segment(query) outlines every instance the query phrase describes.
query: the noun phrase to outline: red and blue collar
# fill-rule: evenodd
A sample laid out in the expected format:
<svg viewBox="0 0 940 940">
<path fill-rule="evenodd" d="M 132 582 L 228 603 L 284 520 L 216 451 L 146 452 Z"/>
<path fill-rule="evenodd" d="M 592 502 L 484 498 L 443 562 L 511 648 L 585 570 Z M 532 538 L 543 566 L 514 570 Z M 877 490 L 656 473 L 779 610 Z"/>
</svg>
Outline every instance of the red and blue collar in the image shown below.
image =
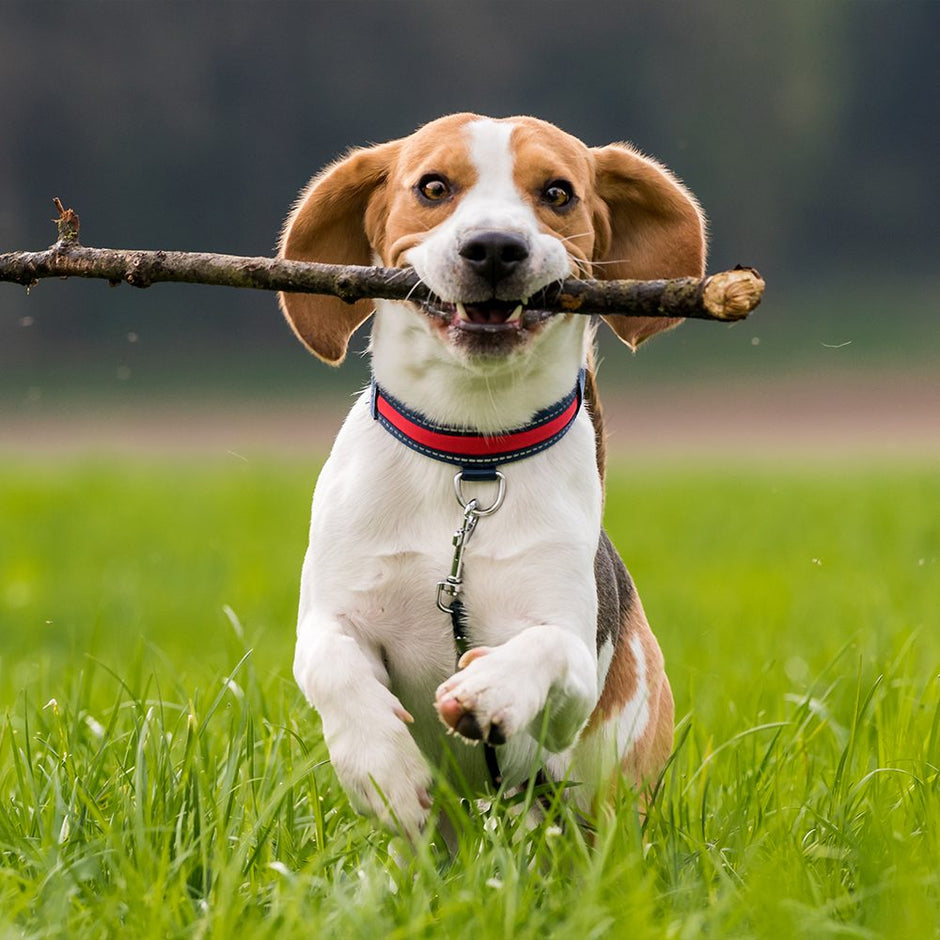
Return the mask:
<svg viewBox="0 0 940 940">
<path fill-rule="evenodd" d="M 542 452 L 560 440 L 570 428 L 580 411 L 584 392 L 585 372 L 581 370 L 573 390 L 557 403 L 537 413 L 527 425 L 490 434 L 435 424 L 386 393 L 373 378 L 371 392 L 371 407 L 373 418 L 400 442 L 426 456 L 461 468 L 464 479 L 495 479 L 497 467 Z"/>
</svg>

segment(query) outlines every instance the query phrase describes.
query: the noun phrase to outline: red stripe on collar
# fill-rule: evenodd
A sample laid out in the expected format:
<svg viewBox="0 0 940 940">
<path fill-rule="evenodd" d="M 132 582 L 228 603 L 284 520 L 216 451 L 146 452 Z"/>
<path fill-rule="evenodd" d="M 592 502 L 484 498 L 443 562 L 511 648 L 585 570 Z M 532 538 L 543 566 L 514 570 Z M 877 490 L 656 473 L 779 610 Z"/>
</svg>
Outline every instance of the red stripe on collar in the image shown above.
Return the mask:
<svg viewBox="0 0 940 940">
<path fill-rule="evenodd" d="M 377 421 L 403 444 L 434 459 L 468 469 L 491 471 L 502 464 L 525 458 L 546 449 L 562 438 L 577 417 L 583 397 L 584 375 L 582 371 L 574 388 L 565 398 L 534 416 L 531 422 L 521 427 L 487 434 L 435 424 L 419 413 L 410 409 L 383 391 L 373 379 L 372 388 L 372 414 Z"/>
</svg>

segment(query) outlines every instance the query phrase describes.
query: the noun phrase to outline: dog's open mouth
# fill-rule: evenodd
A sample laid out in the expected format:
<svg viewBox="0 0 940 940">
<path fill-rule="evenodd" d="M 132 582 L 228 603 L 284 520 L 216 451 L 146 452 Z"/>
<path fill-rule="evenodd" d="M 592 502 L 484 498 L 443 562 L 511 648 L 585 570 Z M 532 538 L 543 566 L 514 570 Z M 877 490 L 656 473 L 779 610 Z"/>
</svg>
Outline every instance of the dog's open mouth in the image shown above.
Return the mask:
<svg viewBox="0 0 940 940">
<path fill-rule="evenodd" d="M 425 304 L 425 311 L 430 315 L 445 322 L 448 327 L 471 333 L 508 333 L 527 330 L 543 322 L 551 316 L 550 312 L 528 308 L 523 300 L 504 301 L 495 299 L 471 303 L 453 303 L 439 302 Z"/>
</svg>

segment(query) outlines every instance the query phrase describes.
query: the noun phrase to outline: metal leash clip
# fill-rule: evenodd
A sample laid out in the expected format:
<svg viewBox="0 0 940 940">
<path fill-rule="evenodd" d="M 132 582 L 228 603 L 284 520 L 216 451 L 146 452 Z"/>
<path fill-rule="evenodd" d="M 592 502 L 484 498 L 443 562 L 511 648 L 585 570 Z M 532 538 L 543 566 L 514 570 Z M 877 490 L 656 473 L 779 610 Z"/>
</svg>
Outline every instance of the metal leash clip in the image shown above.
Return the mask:
<svg viewBox="0 0 940 940">
<path fill-rule="evenodd" d="M 446 579 L 438 582 L 437 607 L 445 612 L 450 613 L 451 607 L 461 593 L 463 585 L 462 571 L 463 567 L 463 557 L 466 546 L 476 526 L 479 517 L 476 512 L 476 500 L 472 499 L 465 505 L 462 525 L 455 531 L 452 541 L 454 548 L 454 554 L 450 573 Z M 451 598 L 449 603 L 444 601 L 445 596 Z"/>
<path fill-rule="evenodd" d="M 465 499 L 462 488 L 462 473 L 457 473 L 454 479 L 455 495 L 464 512 L 461 526 L 455 531 L 452 541 L 454 552 L 450 573 L 446 579 L 438 582 L 437 607 L 445 613 L 452 613 L 453 606 L 463 589 L 463 558 L 466 547 L 479 519 L 494 513 L 500 508 L 504 499 L 506 486 L 503 474 L 496 470 L 498 492 L 492 504 L 485 508 L 480 508 L 477 498 Z M 449 597 L 449 603 L 444 600 Z"/>
</svg>

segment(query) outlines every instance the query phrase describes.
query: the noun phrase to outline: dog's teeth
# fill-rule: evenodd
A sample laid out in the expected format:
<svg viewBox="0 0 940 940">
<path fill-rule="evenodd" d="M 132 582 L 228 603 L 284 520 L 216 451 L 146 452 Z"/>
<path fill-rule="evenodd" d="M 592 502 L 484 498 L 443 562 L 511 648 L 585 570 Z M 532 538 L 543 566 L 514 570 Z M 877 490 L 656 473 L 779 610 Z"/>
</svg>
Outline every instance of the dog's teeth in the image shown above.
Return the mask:
<svg viewBox="0 0 940 940">
<path fill-rule="evenodd" d="M 456 313 L 458 318 L 464 320 L 469 320 L 464 304 L 460 302 L 456 302 L 455 306 L 456 308 Z"/>
<path fill-rule="evenodd" d="M 510 316 L 508 321 L 512 321 L 521 319 L 523 311 L 523 304 L 519 304 L 519 305 L 515 307 Z"/>
</svg>

